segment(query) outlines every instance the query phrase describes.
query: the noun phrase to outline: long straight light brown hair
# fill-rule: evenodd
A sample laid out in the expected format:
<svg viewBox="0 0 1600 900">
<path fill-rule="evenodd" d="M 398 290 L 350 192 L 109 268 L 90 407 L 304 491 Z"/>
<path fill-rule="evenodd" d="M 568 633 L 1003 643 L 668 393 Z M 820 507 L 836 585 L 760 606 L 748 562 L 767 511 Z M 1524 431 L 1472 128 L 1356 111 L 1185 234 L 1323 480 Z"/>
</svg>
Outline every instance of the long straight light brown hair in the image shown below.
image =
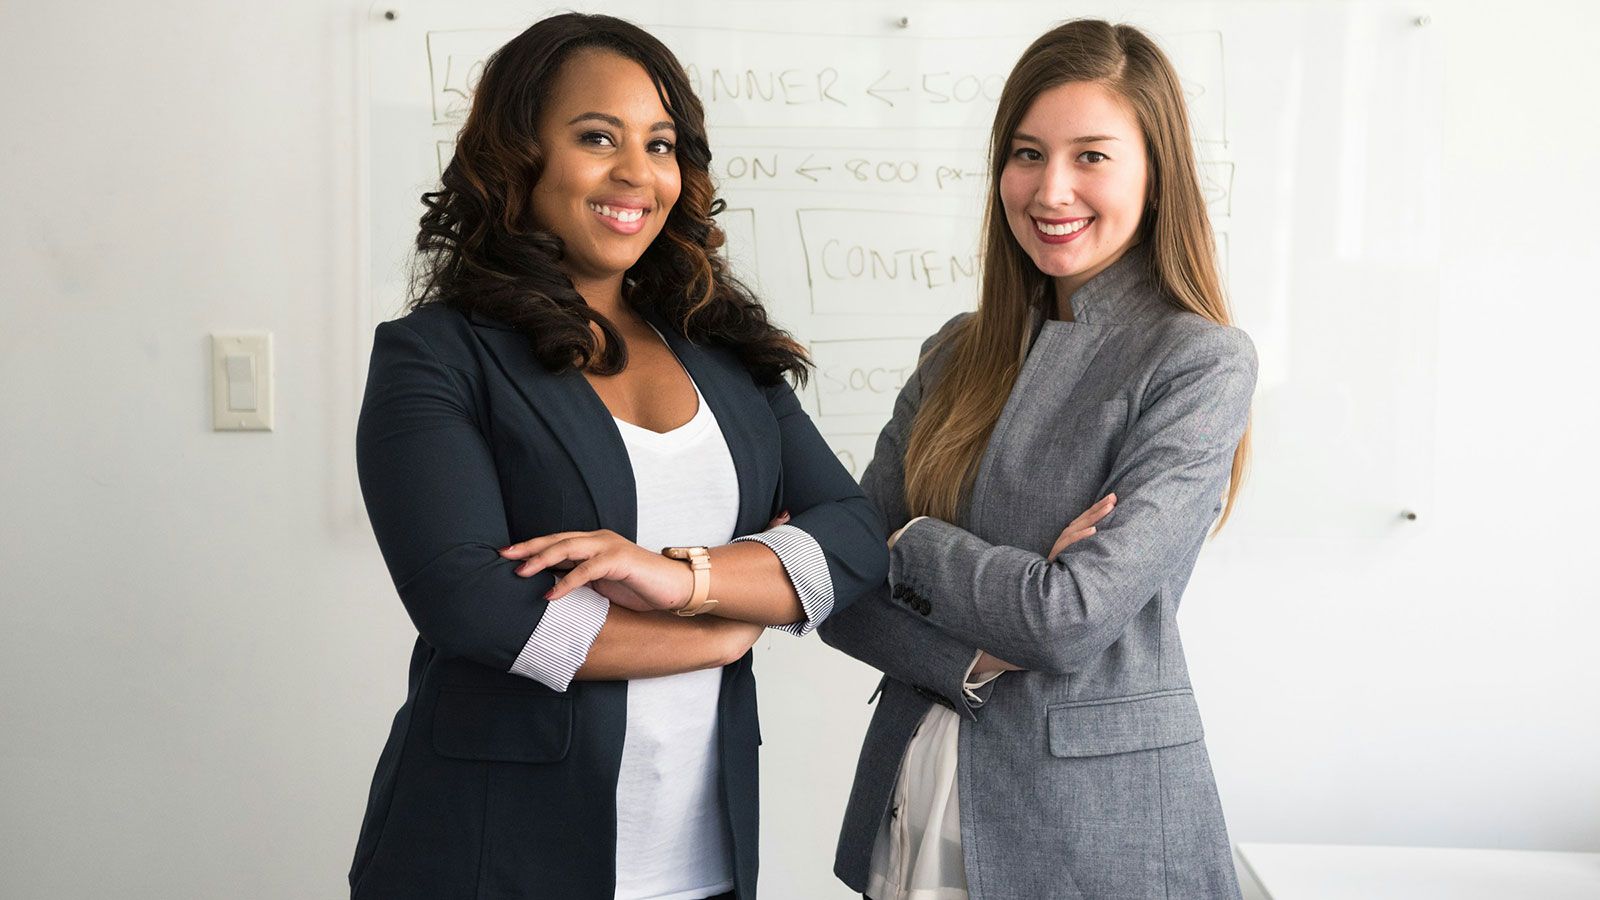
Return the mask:
<svg viewBox="0 0 1600 900">
<path fill-rule="evenodd" d="M 1155 277 L 1170 303 L 1221 325 L 1232 323 L 1216 264 L 1214 239 L 1199 184 L 1186 107 L 1176 71 L 1158 46 L 1138 28 L 1089 19 L 1067 22 L 1042 35 L 1022 55 L 1004 85 L 991 134 L 990 191 L 983 224 L 985 249 L 978 310 L 944 339 L 951 346 L 937 382 L 923 398 L 905 452 L 905 493 L 909 513 L 953 521 L 972 484 L 987 443 L 1023 365 L 1039 305 L 1050 302 L 1049 278 L 1038 269 L 1011 234 L 1001 199 L 1000 181 L 1015 130 L 1037 96 L 1065 83 L 1094 82 L 1120 96 L 1134 113 L 1146 141 L 1149 200 L 1140 225 L 1140 243 L 1148 246 Z M 1218 528 L 1232 512 L 1249 454 L 1249 428 L 1235 451 L 1225 505 Z"/>
</svg>

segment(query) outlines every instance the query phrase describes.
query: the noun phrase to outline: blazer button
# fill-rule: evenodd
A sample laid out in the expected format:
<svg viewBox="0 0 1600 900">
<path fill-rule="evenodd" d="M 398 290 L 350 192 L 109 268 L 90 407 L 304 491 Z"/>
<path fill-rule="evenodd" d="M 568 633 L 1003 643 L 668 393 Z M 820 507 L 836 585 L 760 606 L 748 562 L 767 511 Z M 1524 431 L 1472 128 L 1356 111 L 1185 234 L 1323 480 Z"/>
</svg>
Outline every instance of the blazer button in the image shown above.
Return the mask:
<svg viewBox="0 0 1600 900">
<path fill-rule="evenodd" d="M 898 600 L 902 600 L 906 599 L 908 592 L 906 586 L 903 584 L 896 584 L 892 589 L 892 597 Z"/>
</svg>

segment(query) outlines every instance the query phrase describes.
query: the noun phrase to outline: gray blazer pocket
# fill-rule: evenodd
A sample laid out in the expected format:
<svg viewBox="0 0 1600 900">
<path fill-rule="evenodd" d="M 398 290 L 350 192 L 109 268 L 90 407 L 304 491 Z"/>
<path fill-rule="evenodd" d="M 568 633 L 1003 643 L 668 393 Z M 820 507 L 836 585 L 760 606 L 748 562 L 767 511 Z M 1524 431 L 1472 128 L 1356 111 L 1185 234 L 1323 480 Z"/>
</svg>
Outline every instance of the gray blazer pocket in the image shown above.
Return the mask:
<svg viewBox="0 0 1600 900">
<path fill-rule="evenodd" d="M 1047 710 L 1050 751 L 1056 757 L 1089 757 L 1140 751 L 1185 744 L 1200 740 L 1203 734 L 1199 712 L 1190 689 L 1184 688 L 1113 698 L 1077 701 L 1049 706 Z"/>
<path fill-rule="evenodd" d="M 434 749 L 440 756 L 470 760 L 527 763 L 549 763 L 564 759 L 570 747 L 572 727 L 572 701 L 568 696 L 544 695 L 510 690 L 445 688 L 440 690 L 435 708 L 432 735 Z"/>
</svg>

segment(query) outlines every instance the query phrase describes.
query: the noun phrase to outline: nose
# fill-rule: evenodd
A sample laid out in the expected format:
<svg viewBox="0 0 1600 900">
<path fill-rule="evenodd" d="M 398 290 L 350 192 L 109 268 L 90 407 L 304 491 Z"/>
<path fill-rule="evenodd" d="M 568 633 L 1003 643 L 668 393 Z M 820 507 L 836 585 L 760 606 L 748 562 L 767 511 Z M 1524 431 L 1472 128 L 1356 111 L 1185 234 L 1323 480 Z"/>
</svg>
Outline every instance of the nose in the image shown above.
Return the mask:
<svg viewBox="0 0 1600 900">
<path fill-rule="evenodd" d="M 646 185 L 652 180 L 654 172 L 650 163 L 648 150 L 642 143 L 630 141 L 626 143 L 613 158 L 614 162 L 611 175 L 614 180 L 627 185 L 636 187 Z"/>
<path fill-rule="evenodd" d="M 1070 158 L 1057 156 L 1049 160 L 1043 171 L 1036 195 L 1036 200 L 1040 206 L 1049 209 L 1062 209 L 1072 206 L 1076 201 L 1075 186 L 1075 173 L 1072 167 Z"/>
</svg>

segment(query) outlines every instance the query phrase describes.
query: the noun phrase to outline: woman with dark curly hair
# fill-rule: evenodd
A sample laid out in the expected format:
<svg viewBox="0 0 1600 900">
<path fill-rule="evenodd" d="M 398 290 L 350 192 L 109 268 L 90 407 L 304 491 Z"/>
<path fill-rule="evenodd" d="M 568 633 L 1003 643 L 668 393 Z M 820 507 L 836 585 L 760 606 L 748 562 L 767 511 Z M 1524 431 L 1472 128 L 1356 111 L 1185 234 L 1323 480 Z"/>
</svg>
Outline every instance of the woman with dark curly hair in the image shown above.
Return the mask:
<svg viewBox="0 0 1600 900">
<path fill-rule="evenodd" d="M 540 21 L 490 57 L 440 190 L 424 195 L 417 297 L 411 314 L 378 327 L 357 439 L 361 486 L 379 546 L 417 633 L 407 693 L 377 767 L 351 873 L 352 896 L 373 898 L 532 897 L 679 900 L 756 896 L 758 724 L 750 648 L 767 625 L 802 635 L 886 576 L 882 521 L 804 415 L 784 375 L 804 376 L 809 360 L 723 267 L 702 110 L 678 61 L 652 36 L 616 18 L 568 14 Z"/>
</svg>

